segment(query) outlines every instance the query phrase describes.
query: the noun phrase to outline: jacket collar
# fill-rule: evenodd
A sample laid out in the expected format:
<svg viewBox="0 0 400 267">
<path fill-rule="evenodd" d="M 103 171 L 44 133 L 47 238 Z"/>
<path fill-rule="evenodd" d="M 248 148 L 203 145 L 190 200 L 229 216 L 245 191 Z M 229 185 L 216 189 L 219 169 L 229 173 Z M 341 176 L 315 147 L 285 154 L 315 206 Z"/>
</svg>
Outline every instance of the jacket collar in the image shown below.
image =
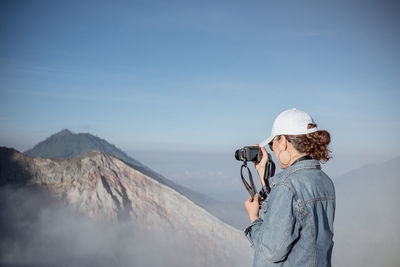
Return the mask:
<svg viewBox="0 0 400 267">
<path fill-rule="evenodd" d="M 320 163 L 318 160 L 310 159 L 308 160 L 304 160 L 296 162 L 292 165 L 270 178 L 271 187 L 283 181 L 287 177 L 291 174 L 301 169 L 321 169 Z"/>
</svg>

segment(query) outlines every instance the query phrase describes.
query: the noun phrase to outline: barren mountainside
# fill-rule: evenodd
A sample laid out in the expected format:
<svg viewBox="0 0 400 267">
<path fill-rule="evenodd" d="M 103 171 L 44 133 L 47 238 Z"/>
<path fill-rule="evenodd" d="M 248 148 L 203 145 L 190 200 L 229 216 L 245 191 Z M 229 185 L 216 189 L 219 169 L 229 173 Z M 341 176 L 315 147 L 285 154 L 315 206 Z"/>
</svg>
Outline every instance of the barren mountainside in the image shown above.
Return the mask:
<svg viewBox="0 0 400 267">
<path fill-rule="evenodd" d="M 96 220 L 107 222 L 133 221 L 135 225 L 167 233 L 170 238 L 174 238 L 175 233 L 185 237 L 185 241 L 200 255 L 207 255 L 206 259 L 211 263 L 225 264 L 231 260 L 233 255 L 242 255 L 242 259 L 250 259 L 250 248 L 242 232 L 224 223 L 175 190 L 141 173 L 117 158 L 99 151 L 91 151 L 74 158 L 64 159 L 52 159 L 27 156 L 12 149 L 0 148 L 0 185 L 18 184 L 27 187 L 33 187 L 40 188 L 82 213 Z"/>
<path fill-rule="evenodd" d="M 215 200 L 206 195 L 194 191 L 190 189 L 175 183 L 141 163 L 137 160 L 129 156 L 123 151 L 105 140 L 88 133 L 74 133 L 66 129 L 52 135 L 36 145 L 31 149 L 24 152 L 24 154 L 34 157 L 38 157 L 58 159 L 75 157 L 92 150 L 101 151 L 121 160 L 128 165 L 145 175 L 171 188 L 185 196 L 196 204 L 205 209 L 215 216 L 227 223 L 241 229 L 243 224 L 241 219 L 233 218 L 229 214 L 238 214 L 237 209 L 226 203 Z M 239 218 L 246 217 L 244 210 L 240 209 Z"/>
</svg>

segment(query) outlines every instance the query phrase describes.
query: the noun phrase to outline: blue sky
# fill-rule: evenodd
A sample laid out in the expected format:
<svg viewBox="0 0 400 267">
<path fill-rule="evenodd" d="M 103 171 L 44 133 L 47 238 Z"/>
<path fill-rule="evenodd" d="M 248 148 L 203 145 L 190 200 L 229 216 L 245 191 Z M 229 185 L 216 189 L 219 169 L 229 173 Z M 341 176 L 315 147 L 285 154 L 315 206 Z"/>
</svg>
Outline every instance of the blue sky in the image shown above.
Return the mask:
<svg viewBox="0 0 400 267">
<path fill-rule="evenodd" d="M 54 133 L 66 128 L 76 132 L 89 132 L 106 139 L 127 151 L 205 151 L 226 153 L 245 145 L 256 143 L 268 137 L 274 118 L 283 110 L 294 107 L 308 111 L 320 126 L 332 133 L 332 147 L 336 163 L 331 168 L 342 166 L 346 169 L 379 159 L 384 160 L 399 155 L 398 135 L 400 128 L 399 116 L 400 44 L 400 6 L 397 1 L 265 1 L 0 1 L 0 144 L 25 150 Z"/>
</svg>

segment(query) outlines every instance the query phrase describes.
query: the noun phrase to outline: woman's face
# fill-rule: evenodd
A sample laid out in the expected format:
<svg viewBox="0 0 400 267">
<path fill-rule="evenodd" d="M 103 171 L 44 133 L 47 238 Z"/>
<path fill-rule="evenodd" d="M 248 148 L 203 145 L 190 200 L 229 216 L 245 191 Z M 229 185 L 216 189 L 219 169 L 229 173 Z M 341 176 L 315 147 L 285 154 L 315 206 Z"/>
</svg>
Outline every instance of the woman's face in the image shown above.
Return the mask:
<svg viewBox="0 0 400 267">
<path fill-rule="evenodd" d="M 284 169 L 288 166 L 281 162 L 281 157 L 278 155 L 282 152 L 279 147 L 279 146 L 283 141 L 284 143 L 285 137 L 283 136 L 275 136 L 271 143 L 270 147 L 274 154 L 276 159 L 278 162 L 278 164 L 281 169 Z"/>
</svg>

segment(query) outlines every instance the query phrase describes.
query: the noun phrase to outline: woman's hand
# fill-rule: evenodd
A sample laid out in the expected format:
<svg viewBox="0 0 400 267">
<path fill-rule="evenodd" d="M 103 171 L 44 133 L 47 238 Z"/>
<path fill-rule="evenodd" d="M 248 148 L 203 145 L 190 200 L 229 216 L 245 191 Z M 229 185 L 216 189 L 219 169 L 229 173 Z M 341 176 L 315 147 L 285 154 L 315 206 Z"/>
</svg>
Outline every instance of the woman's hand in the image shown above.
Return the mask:
<svg viewBox="0 0 400 267">
<path fill-rule="evenodd" d="M 251 224 L 254 220 L 255 220 L 259 218 L 259 211 L 260 207 L 259 200 L 259 196 L 257 193 L 254 197 L 253 201 L 250 195 L 246 201 L 245 201 L 244 205 L 248 215 Z"/>
<path fill-rule="evenodd" d="M 268 154 L 265 148 L 266 147 L 261 147 L 262 157 L 261 161 L 253 163 L 255 164 L 255 167 L 258 173 L 261 184 L 264 188 L 265 185 L 264 176 L 266 164 L 268 160 Z M 258 146 L 258 144 L 254 145 L 257 146 Z"/>
</svg>

